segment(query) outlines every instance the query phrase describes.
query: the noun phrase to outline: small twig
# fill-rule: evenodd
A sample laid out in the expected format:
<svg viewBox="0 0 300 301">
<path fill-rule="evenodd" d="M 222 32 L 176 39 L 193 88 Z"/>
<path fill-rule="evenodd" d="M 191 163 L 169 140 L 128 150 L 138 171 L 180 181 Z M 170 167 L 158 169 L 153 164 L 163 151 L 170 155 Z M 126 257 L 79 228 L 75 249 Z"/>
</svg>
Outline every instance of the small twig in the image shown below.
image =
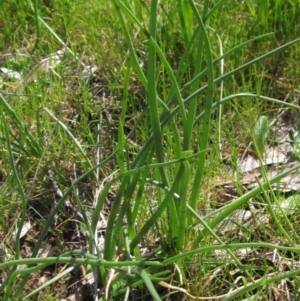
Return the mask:
<svg viewBox="0 0 300 301">
<path fill-rule="evenodd" d="M 105 288 L 105 300 L 109 300 L 109 289 L 113 280 L 114 280 L 115 276 L 115 271 L 113 268 L 109 276 L 109 278 L 107 284 Z M 116 262 L 118 262 L 118 261 L 121 256 L 122 255 L 118 255 L 116 259 Z"/>
</svg>

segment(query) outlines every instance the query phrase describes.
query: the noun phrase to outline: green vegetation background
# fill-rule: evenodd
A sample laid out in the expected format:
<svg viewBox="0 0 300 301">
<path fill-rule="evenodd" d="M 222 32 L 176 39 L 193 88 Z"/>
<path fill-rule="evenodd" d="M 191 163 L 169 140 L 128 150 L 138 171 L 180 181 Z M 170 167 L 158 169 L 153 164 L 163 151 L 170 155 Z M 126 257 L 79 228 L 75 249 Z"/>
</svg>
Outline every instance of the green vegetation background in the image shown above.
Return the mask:
<svg viewBox="0 0 300 301">
<path fill-rule="evenodd" d="M 283 231 L 275 217 L 276 231 L 250 235 L 239 241 L 226 241 L 213 228 L 235 210 L 243 208 L 250 198 L 263 193 L 265 202 L 267 183 L 245 195 L 240 189 L 234 202 L 229 202 L 226 210 L 207 225 L 198 212 L 207 207 L 218 207 L 225 199 L 216 192 L 215 179 L 233 180 L 227 165 L 236 170 L 239 157 L 253 137 L 253 128 L 260 115 L 274 117 L 282 106 L 298 107 L 293 103 L 299 95 L 299 37 L 300 11 L 298 1 L 117 1 L 57 1 L 0 1 L 0 63 L 2 72 L 0 94 L 0 156 L 0 211 L 5 218 L 1 222 L 1 239 L 11 259 L 0 265 L 8 273 L 0 290 L 4 300 L 18 300 L 30 274 L 51 264 L 70 262 L 96 268 L 101 288 L 108 287 L 110 299 L 128 300 L 132 287 L 137 288 L 139 296 L 150 294 L 155 301 L 165 298 L 171 291 L 160 292 L 156 287 L 171 283 L 189 290 L 193 295 L 204 296 L 216 294 L 218 286 L 230 287 L 226 278 L 204 285 L 218 267 L 229 269 L 224 258 L 217 263 L 213 252 L 217 247 L 226 250 L 231 261 L 242 270 L 243 265 L 233 250 L 240 246 L 273 248 L 271 244 L 281 240 L 282 251 L 287 243 L 292 251 L 299 255 L 294 225 L 287 231 Z M 56 232 L 53 226 L 56 214 L 66 210 L 64 205 L 68 198 L 83 216 L 81 223 L 87 234 L 86 241 L 75 249 L 87 248 L 88 253 L 68 253 L 74 246 L 65 249 L 64 227 Z M 23 251 L 20 236 L 31 209 L 40 216 L 41 232 L 34 235 L 33 262 L 20 261 L 24 264 L 40 264 L 27 269 L 16 270 Z M 225 300 L 237 298 L 267 298 L 269 288 L 281 279 L 255 282 L 257 270 L 243 270 L 246 286 Z M 35 257 L 43 241 L 52 235 L 63 257 L 45 259 Z M 109 197 L 112 204 L 108 211 L 104 247 L 97 246 L 99 215 L 106 208 Z M 64 53 L 60 63 L 51 70 L 41 66 L 42 60 L 63 49 Z M 58 184 L 63 196 L 50 206 L 49 180 Z M 290 273 L 281 277 L 290 279 L 295 293 L 299 285 L 298 274 Z M 92 81 L 86 81 L 85 66 L 98 67 Z M 37 202 L 49 210 L 47 217 L 37 209 Z M 110 271 L 114 267 L 118 273 L 111 284 Z M 140 245 L 148 249 L 149 257 L 144 258 Z M 40 292 L 27 293 L 27 298 Z M 91 92 L 100 87 L 101 93 Z M 196 227 L 200 222 L 203 231 Z M 281 174 L 273 182 L 280 180 Z"/>
</svg>

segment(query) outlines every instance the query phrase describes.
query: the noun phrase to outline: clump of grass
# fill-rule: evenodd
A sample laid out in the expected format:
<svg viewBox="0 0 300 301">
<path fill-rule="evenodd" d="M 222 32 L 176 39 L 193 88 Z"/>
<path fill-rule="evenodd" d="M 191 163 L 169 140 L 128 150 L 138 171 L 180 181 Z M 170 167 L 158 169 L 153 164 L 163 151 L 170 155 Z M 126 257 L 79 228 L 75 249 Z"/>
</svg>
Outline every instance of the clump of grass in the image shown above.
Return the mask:
<svg viewBox="0 0 300 301">
<path fill-rule="evenodd" d="M 273 95 L 263 96 L 264 91 L 270 92 L 275 73 L 265 77 L 265 61 L 278 56 L 295 45 L 300 39 L 289 40 L 274 48 L 273 35 L 265 34 L 249 39 L 249 31 L 244 30 L 242 39 L 236 32 L 233 39 L 221 38 L 221 25 L 231 19 L 236 11 L 233 4 L 227 6 L 229 13 L 223 18 L 224 1 L 214 2 L 206 0 L 200 5 L 191 1 L 160 3 L 154 0 L 149 3 L 136 1 L 131 4 L 126 1 L 114 0 L 104 8 L 110 21 L 99 32 L 97 7 L 80 2 L 79 7 L 89 15 L 89 22 L 74 22 L 82 19 L 82 14 L 70 3 L 63 5 L 58 11 L 54 4 L 37 10 L 37 5 L 20 12 L 19 21 L 28 14 L 34 18 L 35 24 L 29 22 L 31 31 L 37 30 L 37 38 L 30 51 L 38 56 L 47 49 L 51 53 L 62 43 L 68 56 L 64 67 L 57 66 L 54 73 L 45 73 L 29 82 L 21 89 L 30 96 L 27 100 L 15 93 L 0 94 L 3 160 L 10 168 L 11 183 L 8 190 L 17 189 L 20 201 L 20 215 L 16 215 L 17 224 L 14 244 L 13 259 L 0 264 L 0 269 L 9 269 L 0 290 L 4 300 L 26 300 L 74 270 L 76 266 L 81 266 L 94 274 L 94 298 L 128 300 L 131 294 L 145 290 L 156 300 L 161 300 L 166 292 L 160 292 L 159 287 L 184 293 L 188 297 L 195 295 L 222 294 L 225 300 L 260 297 L 267 300 L 268 288 L 281 280 L 296 279 L 300 271 L 292 271 L 270 277 L 267 263 L 248 268 L 236 250 L 250 250 L 273 249 L 298 255 L 299 251 L 291 234 L 295 234 L 293 226 L 285 215 L 290 231 L 286 232 L 281 226 L 271 205 L 276 196 L 268 193 L 270 186 L 299 168 L 299 164 L 262 183 L 256 188 L 217 208 L 210 219 L 199 213 L 216 200 L 208 200 L 211 188 L 204 185 L 215 174 L 212 168 L 223 170 L 222 154 L 225 141 L 233 141 L 232 133 L 225 126 L 245 125 L 242 130 L 247 130 L 248 119 L 254 126 L 257 117 L 249 111 L 262 112 L 269 103 L 299 109 L 296 105 L 285 102 Z M 260 203 L 267 203 L 274 223 L 279 230 L 271 235 L 282 238 L 283 244 L 261 242 L 261 237 L 244 229 L 245 237 L 226 238 L 218 226 L 235 212 L 246 207 L 252 198 L 262 198 Z M 43 225 L 35 242 L 30 258 L 22 258 L 20 236 L 28 214 L 28 208 L 38 212 L 28 199 L 49 189 L 44 182 L 46 169 L 53 171 L 57 179 L 48 178 L 57 197 L 47 216 L 43 216 Z M 62 224 L 69 220 L 68 209 L 76 207 L 80 217 L 72 226 L 80 224 L 86 236 L 85 243 L 66 249 L 57 257 L 39 258 L 37 254 L 49 232 L 62 228 L 56 222 L 58 212 L 66 217 Z M 117 110 L 109 109 L 106 97 L 102 95 L 100 99 L 90 94 L 88 82 L 84 80 L 83 69 L 91 60 L 90 55 L 94 56 L 96 61 L 106 57 L 105 68 L 111 68 L 109 89 L 120 95 Z M 54 264 L 70 264 L 66 269 L 37 289 L 22 296 L 29 275 Z M 142 86 L 142 106 L 135 105 L 136 97 L 130 94 L 137 82 Z M 112 193 L 113 197 L 105 222 L 104 233 L 100 234 L 99 223 Z M 263 26 L 267 27 L 270 12 L 265 5 L 260 12 Z M 265 51 L 253 53 L 252 46 L 267 39 Z M 256 4 L 249 1 L 248 8 L 254 20 L 258 15 Z M 246 134 L 240 133 L 241 144 L 251 135 L 252 127 Z M 234 268 L 238 269 L 240 276 L 226 279 Z M 264 136 L 257 147 L 263 153 L 266 140 Z M 134 125 L 126 132 L 127 119 L 134 120 Z M 58 235 L 56 243 L 61 245 L 65 243 L 63 235 Z M 85 56 L 78 55 L 78 50 L 85 49 L 90 54 Z M 116 129 L 110 120 L 110 116 L 119 121 Z M 30 72 L 30 62 L 19 65 Z M 79 80 L 66 80 L 64 68 L 70 72 L 68 77 Z M 42 13 L 50 15 L 49 23 L 41 17 Z M 108 51 L 111 43 L 121 51 Z M 199 279 L 205 280 L 208 285 L 200 288 Z M 99 37 L 109 37 L 99 47 Z M 185 291 L 191 282 L 195 291 Z M 63 41 L 62 36 L 68 36 L 68 46 Z M 274 23 L 283 21 L 276 14 Z M 14 102 L 12 97 L 18 97 L 22 103 Z M 231 292 L 234 282 L 240 286 Z M 104 113 L 93 112 L 94 106 Z M 221 285 L 225 293 L 216 291 Z M 279 1 L 275 1 L 278 8 L 283 4 Z M 267 229 L 263 227 L 261 231 L 266 235 Z M 97 288 L 103 289 L 101 297 Z M 247 16 L 247 10 L 239 13 Z M 69 68 L 77 70 L 73 75 Z M 6 28 L 15 26 L 10 22 Z M 263 78 L 269 79 L 265 86 Z M 228 145 L 230 152 L 234 145 Z M 70 198 L 73 204 L 67 205 Z M 219 273 L 223 269 L 222 279 Z"/>
</svg>

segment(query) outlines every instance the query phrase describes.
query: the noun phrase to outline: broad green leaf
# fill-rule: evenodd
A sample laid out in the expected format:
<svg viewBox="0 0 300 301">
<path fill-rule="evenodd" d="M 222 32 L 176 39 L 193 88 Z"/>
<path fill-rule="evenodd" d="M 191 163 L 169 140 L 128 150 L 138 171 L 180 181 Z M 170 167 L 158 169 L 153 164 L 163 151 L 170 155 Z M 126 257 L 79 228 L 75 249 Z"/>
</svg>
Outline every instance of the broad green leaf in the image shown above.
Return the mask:
<svg viewBox="0 0 300 301">
<path fill-rule="evenodd" d="M 259 155 L 263 155 L 264 152 L 269 129 L 268 120 L 266 116 L 260 116 L 257 121 L 254 128 L 254 139 L 255 145 L 259 154 Z"/>
<path fill-rule="evenodd" d="M 293 137 L 293 144 L 292 157 L 296 160 L 300 161 L 300 124 L 298 124 L 297 129 L 298 130 L 294 132 Z"/>
</svg>

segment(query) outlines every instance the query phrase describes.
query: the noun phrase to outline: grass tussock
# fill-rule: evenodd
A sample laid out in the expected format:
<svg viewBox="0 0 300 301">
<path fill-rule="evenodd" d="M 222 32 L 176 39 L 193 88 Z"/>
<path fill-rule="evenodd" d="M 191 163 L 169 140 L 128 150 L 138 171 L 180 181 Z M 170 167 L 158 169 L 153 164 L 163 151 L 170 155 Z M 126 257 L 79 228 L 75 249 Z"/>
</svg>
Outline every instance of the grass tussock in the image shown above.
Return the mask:
<svg viewBox="0 0 300 301">
<path fill-rule="evenodd" d="M 0 251 L 1 300 L 96 300 L 295 300 L 299 297 L 299 207 L 298 203 L 299 135 L 299 45 L 297 1 L 169 1 L 72 1 L 15 2 L 8 1 L 0 3 L 0 164 L 0 211 L 3 217 L 0 223 L 1 246 Z"/>
</svg>

